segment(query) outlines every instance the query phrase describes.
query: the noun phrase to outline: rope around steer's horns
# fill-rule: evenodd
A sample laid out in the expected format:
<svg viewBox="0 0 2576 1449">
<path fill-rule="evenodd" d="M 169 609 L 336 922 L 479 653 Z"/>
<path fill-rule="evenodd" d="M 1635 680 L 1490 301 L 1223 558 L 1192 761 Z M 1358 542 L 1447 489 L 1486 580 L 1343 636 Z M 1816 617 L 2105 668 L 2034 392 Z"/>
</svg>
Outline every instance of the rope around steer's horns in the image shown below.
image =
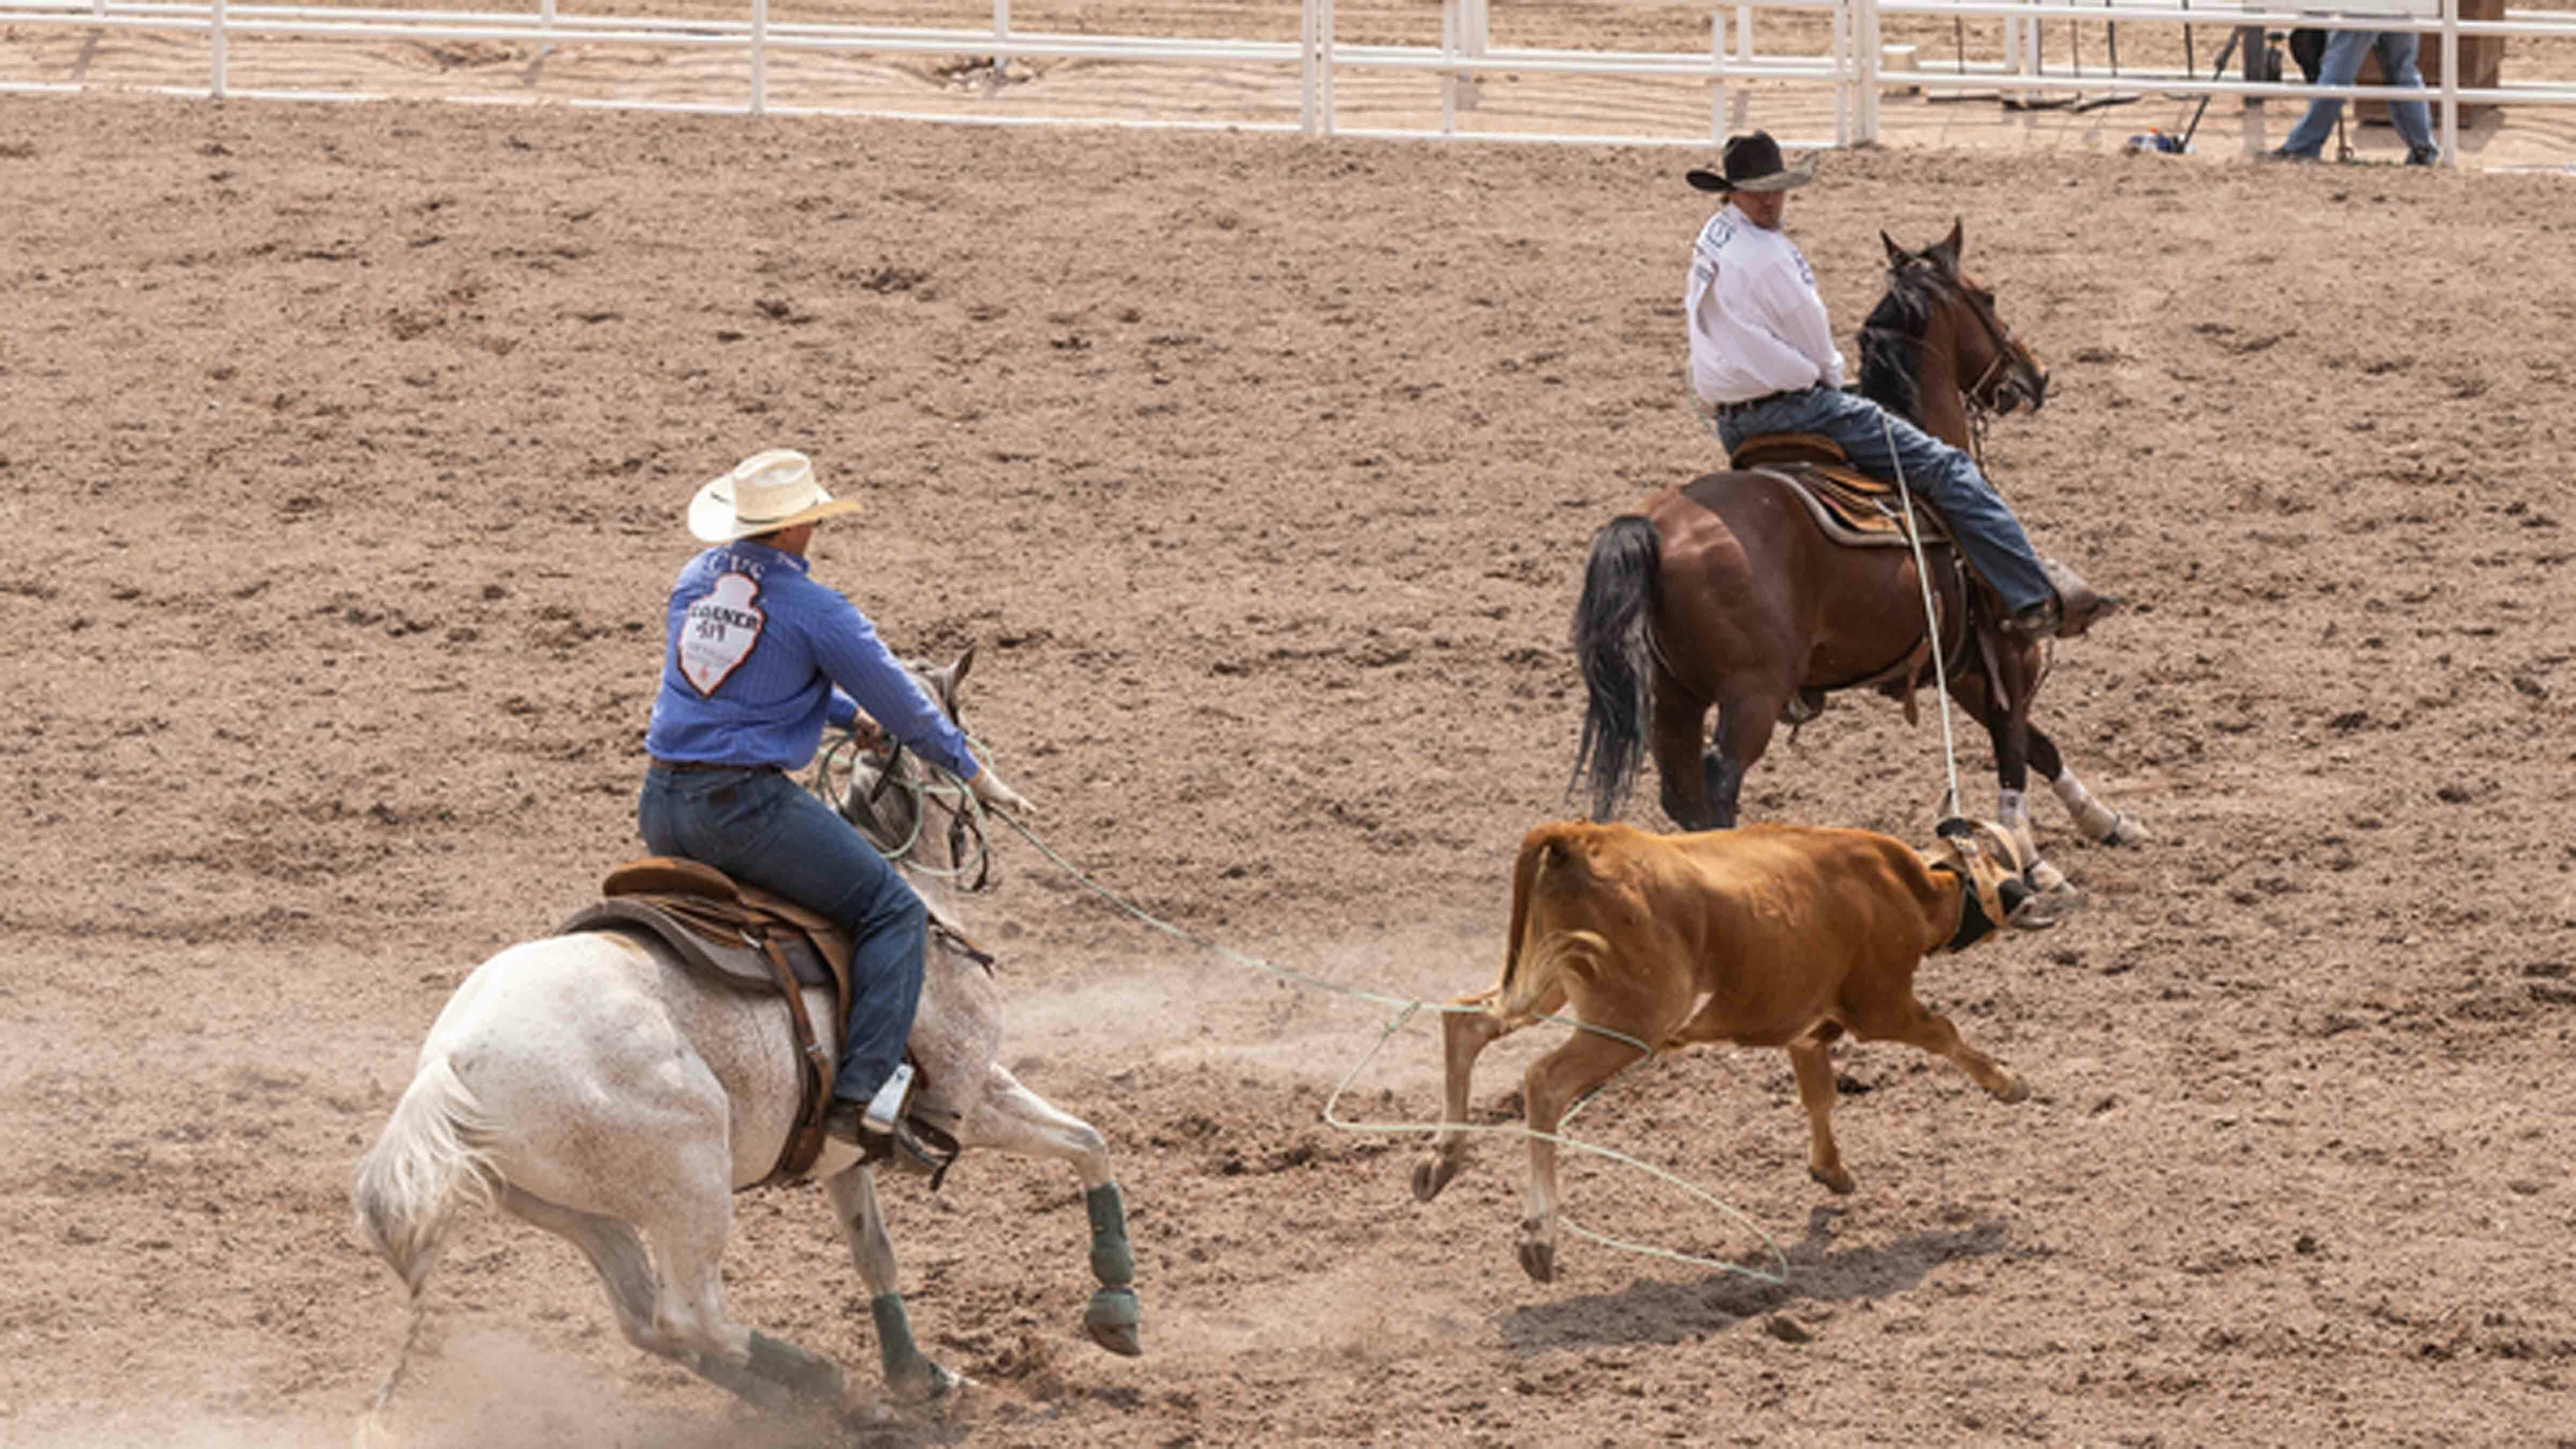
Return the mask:
<svg viewBox="0 0 2576 1449">
<path fill-rule="evenodd" d="M 1425 1007 L 1442 1014 L 1481 1011 L 1480 1007 L 1424 1001 L 1353 988 L 1244 955 L 1162 920 L 1112 892 L 1056 852 L 1027 826 L 1005 812 L 989 812 L 1024 838 L 1047 859 L 1093 893 L 1144 924 L 1205 951 L 1279 979 L 1398 1009 L 1365 1055 L 1337 1082 L 1322 1111 L 1323 1121 L 1341 1131 L 1393 1135 L 1434 1135 L 1444 1132 L 1532 1137 L 1634 1168 L 1728 1215 L 1761 1240 L 1779 1269 L 1774 1273 L 1720 1260 L 1615 1238 L 1588 1230 L 1560 1208 L 1557 1215 L 1567 1232 L 1604 1247 L 1714 1269 L 1778 1287 L 1788 1284 L 1788 1260 L 1778 1243 L 1749 1215 L 1669 1171 L 1619 1151 L 1555 1133 L 1538 1132 L 1520 1123 L 1490 1124 L 1350 1121 L 1337 1116 L 1335 1107 L 1346 1090 L 1397 1031 Z M 1612 1038 L 1639 1050 L 1641 1061 L 1655 1056 L 1646 1043 L 1626 1033 L 1562 1015 L 1537 1018 Z M 1577 1100 L 1560 1121 L 1561 1128 L 1608 1086 L 1607 1080 Z"/>
</svg>

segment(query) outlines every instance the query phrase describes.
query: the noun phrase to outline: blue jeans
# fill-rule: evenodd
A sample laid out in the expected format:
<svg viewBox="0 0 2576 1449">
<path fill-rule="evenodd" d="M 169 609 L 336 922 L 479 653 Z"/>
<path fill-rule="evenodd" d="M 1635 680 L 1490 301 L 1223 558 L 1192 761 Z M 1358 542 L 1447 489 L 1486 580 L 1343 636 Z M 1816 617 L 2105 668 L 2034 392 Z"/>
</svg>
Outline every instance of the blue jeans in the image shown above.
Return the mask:
<svg viewBox="0 0 2576 1449">
<path fill-rule="evenodd" d="M 2390 87 L 2420 89 L 2424 86 L 2416 64 L 2420 37 L 2410 31 L 2337 30 L 2331 33 L 2321 59 L 2317 84 L 2332 87 L 2353 85 L 2366 54 L 2376 47 L 2382 72 Z M 2343 99 L 2332 96 L 2316 98 L 2280 148 L 2287 155 L 2317 158 L 2343 109 Z M 2419 99 L 2391 99 L 2386 102 L 2393 126 L 2409 146 L 2411 156 L 2435 151 L 2428 104 Z"/>
<path fill-rule="evenodd" d="M 638 824 L 649 851 L 709 864 L 739 881 L 773 892 L 839 923 L 852 937 L 851 1008 L 831 1095 L 865 1102 L 901 1063 L 922 987 L 927 911 L 919 896 L 853 826 L 782 773 L 767 769 L 677 772 L 657 766 L 648 772 L 638 803 Z"/>
<path fill-rule="evenodd" d="M 2022 527 L 1967 454 L 1858 395 L 1822 386 L 1776 397 L 1760 406 L 1716 419 L 1718 435 L 1730 453 L 1743 438 L 1768 433 L 1809 432 L 1833 439 L 1855 466 L 1876 477 L 1895 480 L 1899 463 L 1907 489 L 1939 510 L 1972 567 L 1994 588 L 2011 614 L 2049 599 L 2054 592 Z"/>
</svg>

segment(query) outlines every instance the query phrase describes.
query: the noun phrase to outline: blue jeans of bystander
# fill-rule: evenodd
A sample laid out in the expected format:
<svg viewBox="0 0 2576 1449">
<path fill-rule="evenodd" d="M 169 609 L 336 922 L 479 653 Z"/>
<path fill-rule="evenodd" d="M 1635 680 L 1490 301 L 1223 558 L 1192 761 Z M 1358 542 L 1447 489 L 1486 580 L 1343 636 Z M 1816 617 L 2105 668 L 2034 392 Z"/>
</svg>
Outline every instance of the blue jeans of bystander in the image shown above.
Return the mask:
<svg viewBox="0 0 2576 1449">
<path fill-rule="evenodd" d="M 823 802 L 774 769 L 677 772 L 657 766 L 649 771 L 638 802 L 638 823 L 648 850 L 709 864 L 737 880 L 778 894 L 841 924 L 853 939 L 851 1008 L 832 1096 L 865 1102 L 901 1063 L 922 986 L 927 914 L 923 901 L 867 840 Z"/>
<path fill-rule="evenodd" d="M 2365 56 L 2376 46 L 2382 72 L 2389 86 L 2422 90 L 2423 82 L 2417 67 L 2418 36 L 2410 31 L 2337 30 L 2330 35 L 2319 64 L 2318 85 L 2332 87 L 2353 86 Z M 2342 98 L 2328 96 L 2315 99 L 2280 148 L 2283 154 L 2305 158 L 2318 158 L 2344 107 Z M 2410 156 L 2431 155 L 2435 150 L 2428 105 L 2421 99 L 2390 99 L 2387 104 L 2392 124 L 2409 147 Z"/>
</svg>

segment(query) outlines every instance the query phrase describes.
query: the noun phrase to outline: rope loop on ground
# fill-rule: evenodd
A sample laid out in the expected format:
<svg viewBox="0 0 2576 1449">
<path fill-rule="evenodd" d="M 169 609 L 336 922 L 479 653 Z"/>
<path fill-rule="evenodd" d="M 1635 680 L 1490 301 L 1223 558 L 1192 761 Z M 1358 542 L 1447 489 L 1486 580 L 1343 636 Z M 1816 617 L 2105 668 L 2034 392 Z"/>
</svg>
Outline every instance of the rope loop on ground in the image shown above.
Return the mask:
<svg viewBox="0 0 2576 1449">
<path fill-rule="evenodd" d="M 992 812 L 1049 861 L 1089 891 L 1146 926 L 1211 954 L 1295 985 L 1309 987 L 1392 1008 L 1395 1012 L 1367 1052 L 1343 1075 L 1328 1098 L 1321 1115 L 1327 1125 L 1346 1132 L 1387 1135 L 1435 1135 L 1445 1131 L 1536 1138 L 1635 1169 L 1723 1213 L 1760 1239 L 1777 1269 L 1773 1271 L 1616 1238 L 1588 1230 L 1560 1208 L 1558 1216 L 1566 1232 L 1608 1248 L 1716 1270 L 1775 1286 L 1786 1286 L 1789 1264 L 1780 1244 L 1745 1212 L 1673 1173 L 1625 1153 L 1558 1133 L 1539 1133 L 1523 1124 L 1382 1122 L 1345 1119 L 1335 1111 L 1343 1095 L 1392 1037 L 1425 1008 L 1441 1014 L 1482 1010 L 1472 1006 L 1431 1002 L 1352 987 L 1241 953 L 1153 915 L 1114 892 L 1058 853 L 1028 826 L 1013 816 Z M 1539 1019 L 1619 1040 L 1638 1050 L 1642 1061 L 1655 1055 L 1646 1043 L 1623 1032 L 1564 1016 L 1548 1015 Z M 1563 1119 L 1567 1123 L 1606 1088 L 1607 1082 L 1575 1103 Z"/>
</svg>

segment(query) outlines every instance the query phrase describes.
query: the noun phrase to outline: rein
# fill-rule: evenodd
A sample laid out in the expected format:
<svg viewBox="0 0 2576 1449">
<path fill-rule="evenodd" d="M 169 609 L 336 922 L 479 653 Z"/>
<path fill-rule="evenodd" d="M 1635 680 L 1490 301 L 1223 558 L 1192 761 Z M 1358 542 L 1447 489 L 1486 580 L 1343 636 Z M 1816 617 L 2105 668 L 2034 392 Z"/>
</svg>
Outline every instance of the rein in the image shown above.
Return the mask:
<svg viewBox="0 0 2576 1449">
<path fill-rule="evenodd" d="M 1927 274 L 1932 285 L 1955 297 L 1978 322 L 1991 345 L 1992 359 L 1976 378 L 1961 389 L 1962 409 L 1969 428 L 1968 452 L 1982 474 L 1986 468 L 1984 444 L 1988 427 L 1998 411 L 1988 398 L 2007 379 L 2014 354 L 2026 351 L 1991 306 L 1935 266 Z M 1864 327 L 1863 331 L 1922 345 L 1922 336 L 1883 326 Z M 1889 266 L 1890 291 L 1898 290 L 1906 266 Z"/>
<path fill-rule="evenodd" d="M 856 826 L 885 859 L 924 875 L 954 881 L 967 893 L 980 893 L 992 885 L 990 845 L 981 803 L 960 780 L 926 761 L 907 769 L 907 751 L 900 741 L 890 741 L 881 748 L 864 745 L 853 731 L 843 730 L 818 755 L 810 790 Z M 889 789 L 901 790 L 911 803 L 911 829 L 898 841 L 880 842 L 885 815 L 878 807 Z M 915 857 L 935 805 L 946 818 L 950 866 L 933 866 Z M 876 782 L 863 793 L 859 787 L 859 768 L 864 761 L 876 772 Z"/>
</svg>

